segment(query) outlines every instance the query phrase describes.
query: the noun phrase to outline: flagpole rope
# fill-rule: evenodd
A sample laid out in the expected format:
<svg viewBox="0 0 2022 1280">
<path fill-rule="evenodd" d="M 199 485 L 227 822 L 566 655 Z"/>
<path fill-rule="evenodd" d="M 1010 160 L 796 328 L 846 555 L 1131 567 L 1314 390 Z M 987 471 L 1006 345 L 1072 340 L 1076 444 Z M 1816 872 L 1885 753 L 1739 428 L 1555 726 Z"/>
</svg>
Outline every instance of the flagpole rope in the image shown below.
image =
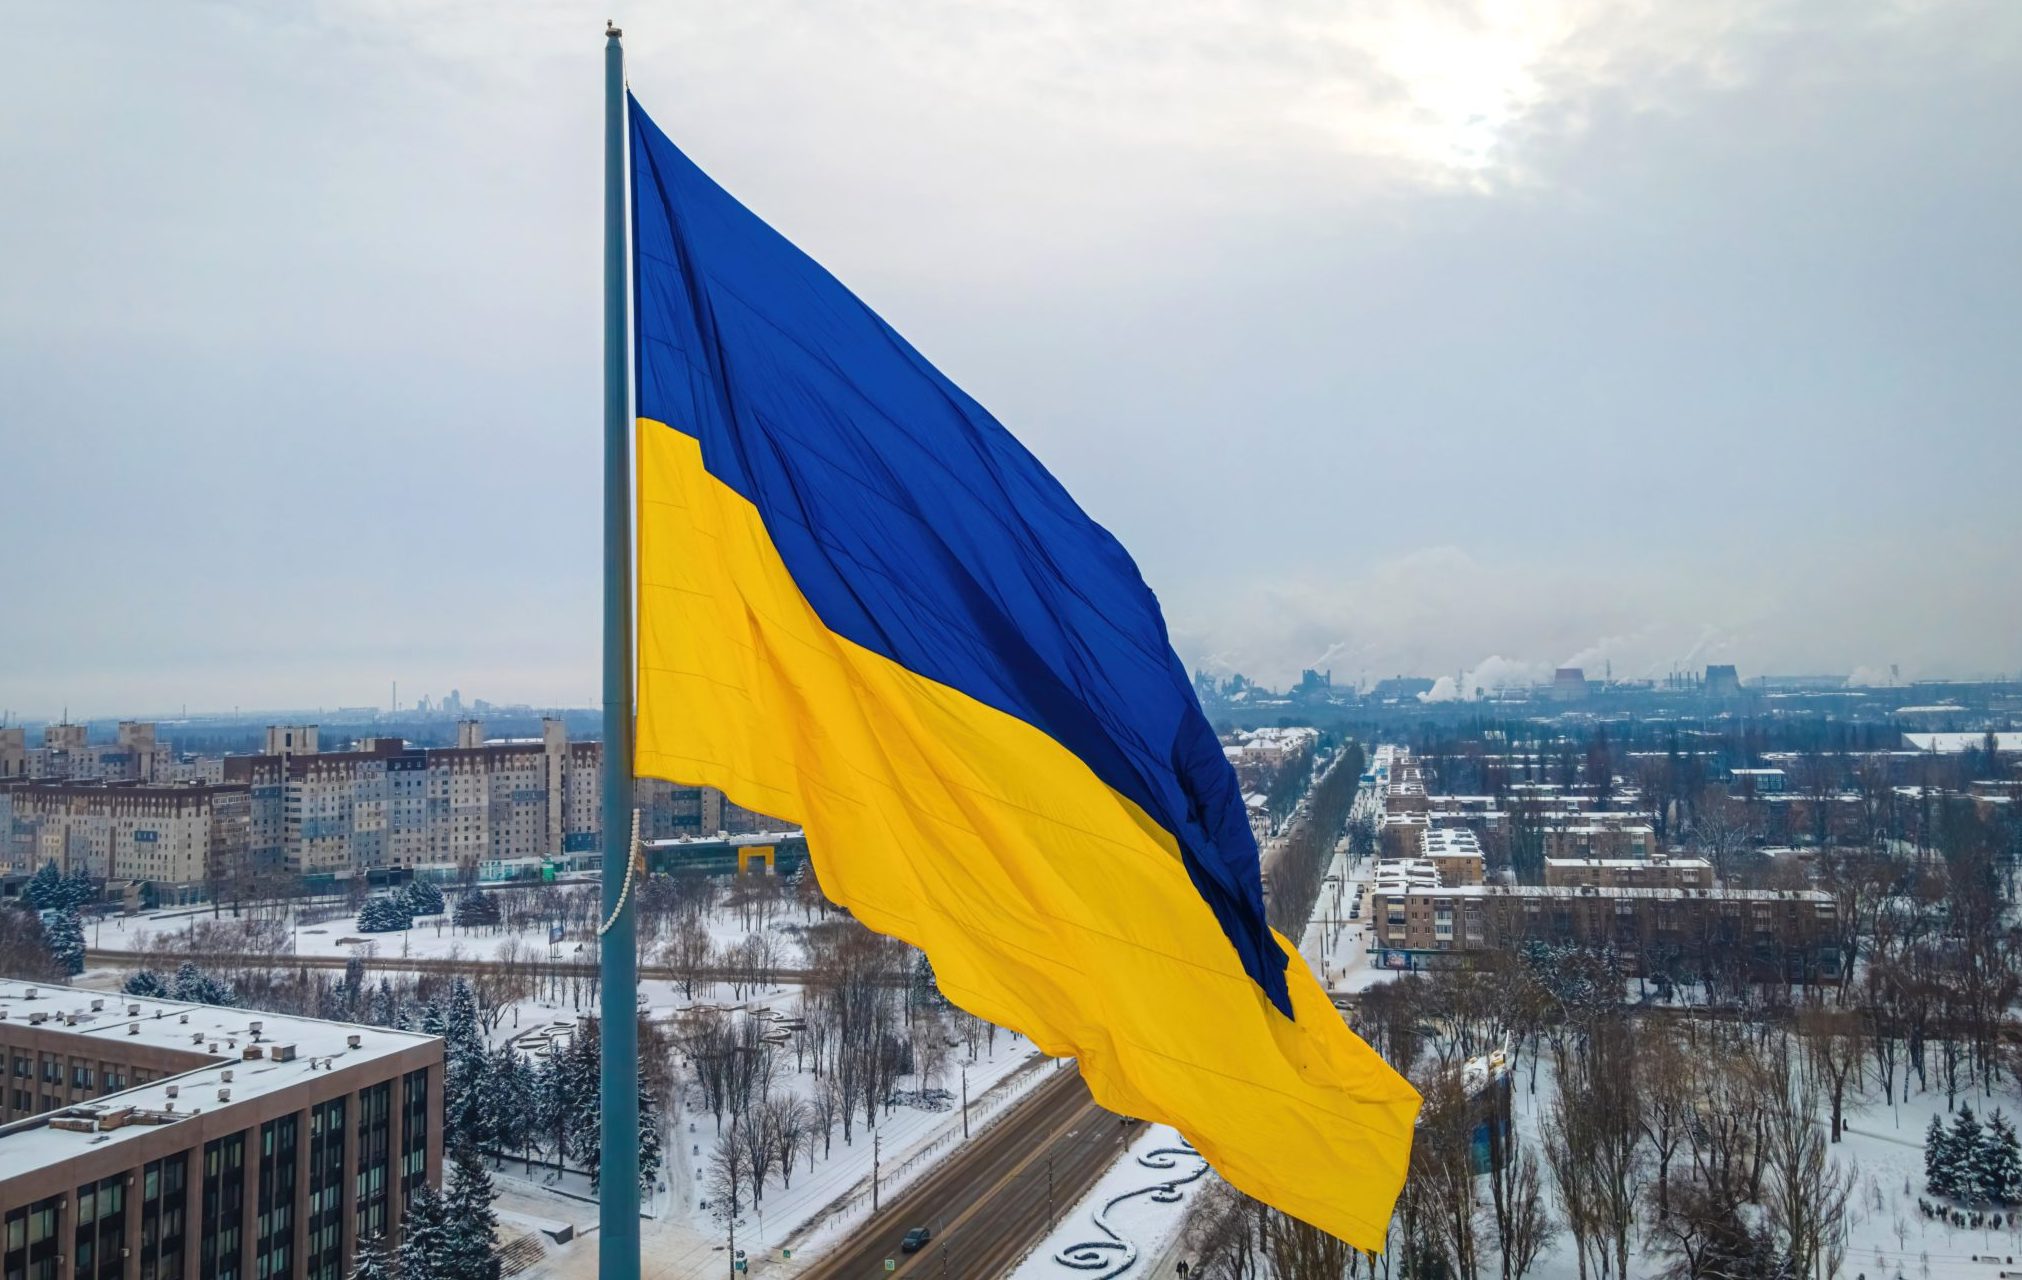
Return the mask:
<svg viewBox="0 0 2022 1280">
<path fill-rule="evenodd" d="M 601 923 L 597 930 L 597 936 L 601 938 L 615 926 L 627 903 L 632 890 L 634 874 L 641 860 L 640 838 L 641 810 L 635 807 L 632 811 L 630 839 L 627 846 L 625 878 L 620 893 L 608 918 Z"/>
</svg>

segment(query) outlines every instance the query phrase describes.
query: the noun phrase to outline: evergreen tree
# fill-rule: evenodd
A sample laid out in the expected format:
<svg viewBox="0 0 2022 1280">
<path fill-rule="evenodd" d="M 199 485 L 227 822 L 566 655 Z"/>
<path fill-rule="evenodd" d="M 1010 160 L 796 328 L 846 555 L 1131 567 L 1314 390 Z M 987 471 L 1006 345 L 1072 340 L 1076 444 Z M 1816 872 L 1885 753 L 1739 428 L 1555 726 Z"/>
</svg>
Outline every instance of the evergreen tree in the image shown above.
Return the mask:
<svg viewBox="0 0 2022 1280">
<path fill-rule="evenodd" d="M 477 1146 L 488 1146 L 496 1140 L 487 1122 L 492 1116 L 484 1098 L 489 1060 L 478 1025 L 474 993 L 466 980 L 458 977 L 452 988 L 437 1033 L 445 1038 L 445 1108 L 447 1132 L 451 1139 Z"/>
<path fill-rule="evenodd" d="M 490 1137 L 494 1150 L 500 1154 L 528 1149 L 537 1133 L 538 1111 L 535 1074 L 524 1058 L 508 1045 L 501 1045 L 491 1055 L 487 1063 L 481 1097 L 485 1113 L 483 1127 Z"/>
<path fill-rule="evenodd" d="M 601 1060 L 599 1027 L 596 1019 L 584 1019 L 565 1056 L 563 1071 L 563 1087 L 570 1154 L 579 1166 L 589 1174 L 593 1188 L 599 1186 L 599 1166 L 601 1151 L 601 1111 L 600 1100 Z"/>
<path fill-rule="evenodd" d="M 63 893 L 61 874 L 51 859 L 38 869 L 21 891 L 21 898 L 28 906 L 37 910 L 51 910 L 60 906 Z"/>
<path fill-rule="evenodd" d="M 440 889 L 431 882 L 416 880 L 409 882 L 402 895 L 412 917 L 441 915 L 445 909 L 444 897 Z"/>
<path fill-rule="evenodd" d="M 170 997 L 169 987 L 160 974 L 151 969 L 143 968 L 131 975 L 122 986 L 122 991 L 126 994 L 143 997 L 165 999 Z"/>
<path fill-rule="evenodd" d="M 642 1081 L 638 1099 L 639 1145 L 639 1174 L 642 1193 L 648 1191 L 654 1186 L 662 1161 L 661 1121 L 658 1101 L 643 1085 Z"/>
<path fill-rule="evenodd" d="M 381 1235 L 369 1237 L 358 1241 L 350 1280 L 397 1280 L 396 1261 L 386 1248 L 385 1236 Z"/>
<path fill-rule="evenodd" d="M 98 898 L 98 885 L 81 865 L 73 868 L 63 879 L 58 889 L 58 899 L 55 904 L 59 909 L 66 908 L 80 911 Z"/>
<path fill-rule="evenodd" d="M 445 1202 L 434 1188 L 424 1183 L 417 1187 L 403 1223 L 403 1234 L 396 1253 L 398 1269 L 403 1280 L 444 1280 L 451 1275 L 450 1241 L 451 1233 Z"/>
<path fill-rule="evenodd" d="M 586 1019 L 582 1030 L 571 1045 L 566 1073 L 570 1113 L 569 1133 L 572 1152 L 580 1167 L 589 1174 L 593 1188 L 601 1187 L 601 1049 L 599 1025 L 596 1019 Z M 640 1190 L 650 1189 L 663 1160 L 658 1105 L 641 1082 L 637 1102 L 640 1151 Z"/>
<path fill-rule="evenodd" d="M 400 931 L 409 928 L 412 922 L 412 912 L 404 899 L 396 895 L 374 896 L 367 901 L 357 917 L 356 926 L 360 932 L 371 933 Z"/>
<path fill-rule="evenodd" d="M 491 926 L 495 927 L 501 923 L 501 912 L 495 895 L 486 894 L 473 887 L 465 890 L 458 898 L 455 904 L 453 922 L 457 927 L 468 928 Z"/>
<path fill-rule="evenodd" d="M 1955 1198 L 1969 1201 L 1978 1199 L 1979 1185 L 1976 1167 L 1982 1142 L 1982 1127 L 1969 1104 L 1962 1103 L 1953 1121 L 1947 1146 L 1949 1162 L 1947 1180 L 1950 1189 L 1949 1194 Z"/>
<path fill-rule="evenodd" d="M 491 1204 L 495 1194 L 492 1179 L 476 1150 L 468 1144 L 459 1144 L 453 1154 L 443 1202 L 446 1218 L 445 1259 L 448 1265 L 439 1280 L 500 1280 L 500 1263 L 496 1237 L 498 1220 Z"/>
<path fill-rule="evenodd" d="M 536 1129 L 542 1140 L 552 1153 L 557 1165 L 566 1165 L 570 1153 L 569 1130 L 573 1114 L 568 1088 L 567 1052 L 552 1052 L 543 1061 L 536 1075 L 535 1102 Z"/>
<path fill-rule="evenodd" d="M 931 961 L 924 951 L 916 952 L 908 994 L 909 1005 L 913 1010 L 946 1008 L 948 1002 L 939 990 L 937 976 Z"/>
<path fill-rule="evenodd" d="M 61 971 L 68 976 L 81 975 L 85 966 L 86 943 L 79 916 L 74 907 L 64 907 L 57 911 L 47 928 L 46 943 L 49 953 Z"/>
<path fill-rule="evenodd" d="M 390 1027 L 394 1025 L 398 1011 L 396 999 L 389 980 L 382 977 L 381 983 L 374 989 L 371 1000 L 370 1020 L 376 1025 Z"/>
<path fill-rule="evenodd" d="M 1996 1110 L 1991 1117 L 1983 1134 L 1977 1170 L 1981 1195 L 1992 1204 L 2004 1207 L 2012 1206 L 2022 1199 L 2022 1153 L 2014 1127 L 2000 1111 Z"/>
<path fill-rule="evenodd" d="M 1927 1193 L 1936 1196 L 1948 1196 L 1952 1194 L 1950 1176 L 1952 1161 L 1950 1136 L 1941 1119 L 1934 1114 L 1927 1129 L 1924 1157 Z"/>
<path fill-rule="evenodd" d="M 169 996 L 182 1002 L 224 1006 L 231 1006 L 237 1003 L 236 993 L 225 983 L 202 970 L 191 961 L 180 965 L 174 978 L 169 985 Z"/>
</svg>

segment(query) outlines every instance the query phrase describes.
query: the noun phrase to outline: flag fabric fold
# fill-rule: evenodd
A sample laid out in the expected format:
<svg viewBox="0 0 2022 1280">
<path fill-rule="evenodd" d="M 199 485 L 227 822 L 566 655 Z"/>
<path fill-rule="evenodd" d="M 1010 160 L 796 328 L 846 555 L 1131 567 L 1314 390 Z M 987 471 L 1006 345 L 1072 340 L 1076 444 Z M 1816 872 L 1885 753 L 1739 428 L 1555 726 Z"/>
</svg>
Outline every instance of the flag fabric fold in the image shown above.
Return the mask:
<svg viewBox="0 0 2022 1280">
<path fill-rule="evenodd" d="M 1006 430 L 822 268 L 715 185 L 632 102 L 630 120 L 637 441 L 638 774 L 718 787 L 739 803 L 804 825 L 824 890 L 868 925 L 923 948 L 950 1000 L 1078 1062 L 1098 1101 L 1113 1110 L 1175 1125 L 1236 1186 L 1362 1247 L 1379 1248 L 1408 1157 L 1417 1094 L 1345 1027 L 1310 971 L 1265 921 L 1258 858 L 1238 785 L 1169 641 L 1156 601 L 1127 554 Z"/>
</svg>

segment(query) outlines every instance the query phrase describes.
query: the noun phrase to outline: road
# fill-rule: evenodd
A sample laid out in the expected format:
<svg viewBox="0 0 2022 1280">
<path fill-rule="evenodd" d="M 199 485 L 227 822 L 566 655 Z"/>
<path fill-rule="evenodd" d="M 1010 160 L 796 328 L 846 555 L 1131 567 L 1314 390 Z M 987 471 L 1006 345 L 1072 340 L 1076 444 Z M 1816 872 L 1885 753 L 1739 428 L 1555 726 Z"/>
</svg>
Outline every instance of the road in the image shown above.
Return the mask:
<svg viewBox="0 0 2022 1280">
<path fill-rule="evenodd" d="M 801 1280 L 864 1280 L 894 1276 L 933 1280 L 987 1280 L 1007 1274 L 1034 1244 L 1045 1237 L 1057 1217 L 1066 1215 L 1113 1163 L 1136 1130 L 1095 1104 L 1077 1072 L 1063 1068 L 992 1126 L 895 1197 L 826 1256 L 799 1273 Z M 935 1233 L 926 1248 L 909 1256 L 899 1250 L 906 1231 L 924 1224 Z M 898 1264 L 893 1272 L 884 1270 L 887 1258 Z"/>
</svg>

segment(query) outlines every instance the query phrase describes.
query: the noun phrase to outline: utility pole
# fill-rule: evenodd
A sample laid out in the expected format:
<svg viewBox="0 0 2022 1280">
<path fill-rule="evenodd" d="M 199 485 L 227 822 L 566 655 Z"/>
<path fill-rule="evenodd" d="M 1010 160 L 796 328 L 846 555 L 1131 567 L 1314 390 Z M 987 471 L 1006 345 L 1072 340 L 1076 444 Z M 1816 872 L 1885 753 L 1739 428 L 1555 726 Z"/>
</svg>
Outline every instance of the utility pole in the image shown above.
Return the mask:
<svg viewBox="0 0 2022 1280">
<path fill-rule="evenodd" d="M 1054 1171 L 1054 1157 L 1049 1153 L 1047 1161 L 1047 1211 L 1049 1231 L 1056 1225 L 1054 1199 L 1055 1190 Z"/>
<path fill-rule="evenodd" d="M 881 1134 L 874 1133 L 873 1180 L 873 1212 L 877 1212 L 879 1205 L 879 1190 L 881 1139 Z"/>
<path fill-rule="evenodd" d="M 967 1086 L 966 1081 L 966 1063 L 963 1063 L 961 1073 L 962 1102 L 963 1136 L 966 1141 L 970 1136 Z"/>
</svg>

